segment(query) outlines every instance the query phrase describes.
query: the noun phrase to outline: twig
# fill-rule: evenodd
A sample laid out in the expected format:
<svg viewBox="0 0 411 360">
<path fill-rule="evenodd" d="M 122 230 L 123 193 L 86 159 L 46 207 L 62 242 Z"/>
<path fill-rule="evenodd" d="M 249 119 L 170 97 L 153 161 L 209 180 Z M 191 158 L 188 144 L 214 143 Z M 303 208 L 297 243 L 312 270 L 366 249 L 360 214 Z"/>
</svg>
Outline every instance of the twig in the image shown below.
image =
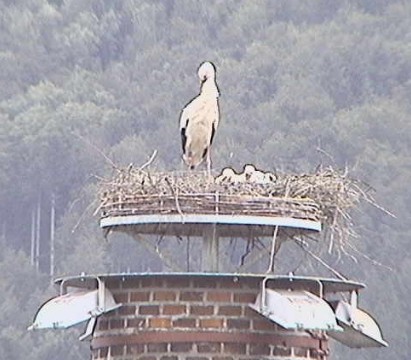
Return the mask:
<svg viewBox="0 0 411 360">
<path fill-rule="evenodd" d="M 330 231 L 331 231 L 330 238 L 329 242 L 328 253 L 331 254 L 334 242 L 334 239 L 335 227 L 337 223 L 338 212 L 334 216 L 333 222 Z"/>
<path fill-rule="evenodd" d="M 334 163 L 335 163 L 335 159 L 327 152 L 321 148 L 319 147 L 321 146 L 317 146 L 316 150 L 327 157 L 328 158 Z"/>
<path fill-rule="evenodd" d="M 152 253 L 156 255 L 168 266 L 174 271 L 179 272 L 183 271 L 183 269 L 177 265 L 165 255 L 157 248 L 153 248 L 151 244 L 149 243 L 147 239 L 140 235 L 133 232 L 133 236 L 139 239 L 141 244 L 148 250 Z"/>
<path fill-rule="evenodd" d="M 149 160 L 138 169 L 120 170 L 111 181 L 101 180 L 100 207 L 96 211 L 101 210 L 102 216 L 114 216 L 150 214 L 180 214 L 184 223 L 184 214 L 209 214 L 289 217 L 311 221 L 321 222 L 325 231 L 325 249 L 338 255 L 348 255 L 356 262 L 348 244 L 351 238 L 356 237 L 354 225 L 349 212 L 355 208 L 364 200 L 380 208 L 359 182 L 348 177 L 348 168 L 338 172 L 330 167 L 317 169 L 314 174 L 278 174 L 275 181 L 265 185 L 252 183 L 218 184 L 207 179 L 203 172 L 142 172 L 154 159 L 156 155 L 155 150 Z M 305 238 L 312 239 L 306 231 Z"/>
<path fill-rule="evenodd" d="M 356 252 L 361 256 L 372 263 L 374 265 L 382 267 L 390 271 L 394 271 L 394 269 L 389 266 L 383 264 L 373 259 L 369 256 L 365 254 L 359 250 L 353 245 L 349 243 L 346 245 L 352 249 L 352 250 Z"/>
<path fill-rule="evenodd" d="M 177 192 L 174 190 L 168 178 L 165 178 L 165 180 L 169 186 L 170 189 L 173 195 L 174 195 L 176 208 L 178 212 L 181 215 L 182 219 L 182 223 L 184 219 L 184 215 L 181 209 L 178 198 L 178 189 Z"/>
<path fill-rule="evenodd" d="M 154 150 L 148 161 L 138 168 L 138 171 L 141 171 L 150 165 L 153 161 L 157 154 L 157 150 Z"/>
<path fill-rule="evenodd" d="M 316 260 L 330 271 L 341 280 L 348 280 L 347 278 L 340 273 L 334 269 L 319 257 L 309 250 L 304 247 L 305 244 L 304 241 L 294 238 L 293 239 L 297 244 L 300 248 Z"/>
<path fill-rule="evenodd" d="M 114 169 L 119 170 L 119 168 L 103 151 L 90 141 L 75 132 L 72 132 L 73 135 L 86 144 L 91 147 L 104 157 L 104 158 Z"/>
<path fill-rule="evenodd" d="M 392 213 L 376 203 L 376 202 L 370 195 L 366 193 L 357 185 L 356 186 L 357 190 L 360 192 L 365 201 L 366 201 L 376 208 L 380 210 L 390 216 L 394 218 L 396 218 L 396 216 Z"/>
<path fill-rule="evenodd" d="M 88 205 L 80 216 L 77 222 L 73 228 L 72 227 L 71 233 L 74 233 L 77 229 L 84 217 L 88 210 L 93 206 L 94 206 L 97 201 L 97 199 L 95 199 Z"/>
</svg>

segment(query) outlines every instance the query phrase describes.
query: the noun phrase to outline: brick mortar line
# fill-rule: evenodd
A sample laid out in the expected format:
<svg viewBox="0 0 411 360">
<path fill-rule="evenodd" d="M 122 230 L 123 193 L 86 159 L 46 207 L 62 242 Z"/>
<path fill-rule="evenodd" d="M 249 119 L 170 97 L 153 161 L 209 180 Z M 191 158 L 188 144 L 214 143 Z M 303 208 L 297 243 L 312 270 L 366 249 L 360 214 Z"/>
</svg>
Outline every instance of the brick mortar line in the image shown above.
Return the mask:
<svg viewBox="0 0 411 360">
<path fill-rule="evenodd" d="M 252 344 L 261 344 L 274 345 L 288 347 L 304 347 L 316 349 L 320 348 L 320 341 L 310 337 L 295 335 L 287 335 L 283 334 L 279 335 L 251 333 L 247 332 L 237 332 L 233 333 L 210 331 L 176 331 L 172 332 L 168 331 L 158 331 L 142 332 L 131 335 L 102 336 L 93 338 L 91 345 L 92 349 L 111 346 L 137 344 L 143 343 L 190 342 L 230 342 Z"/>
</svg>

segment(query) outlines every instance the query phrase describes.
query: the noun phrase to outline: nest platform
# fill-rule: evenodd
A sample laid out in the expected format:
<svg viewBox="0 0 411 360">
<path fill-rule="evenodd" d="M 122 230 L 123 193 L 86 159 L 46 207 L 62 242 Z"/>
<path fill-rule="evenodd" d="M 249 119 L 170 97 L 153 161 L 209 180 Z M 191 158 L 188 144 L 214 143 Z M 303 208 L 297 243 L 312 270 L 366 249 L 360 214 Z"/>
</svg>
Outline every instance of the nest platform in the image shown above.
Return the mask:
<svg viewBox="0 0 411 360">
<path fill-rule="evenodd" d="M 100 227 L 147 234 L 186 236 L 203 236 L 211 224 L 216 225 L 219 237 L 241 237 L 248 238 L 266 236 L 272 236 L 274 227 L 278 226 L 281 232 L 285 232 L 291 236 L 296 233 L 319 232 L 324 225 L 333 228 L 339 234 L 349 231 L 350 219 L 347 212 L 359 203 L 362 192 L 361 188 L 344 174 L 330 169 L 322 170 L 312 174 L 276 174 L 275 180 L 268 184 L 217 182 L 213 177 L 209 177 L 202 172 L 151 172 L 130 168 L 119 170 L 111 180 L 102 181 L 100 189 Z"/>
</svg>

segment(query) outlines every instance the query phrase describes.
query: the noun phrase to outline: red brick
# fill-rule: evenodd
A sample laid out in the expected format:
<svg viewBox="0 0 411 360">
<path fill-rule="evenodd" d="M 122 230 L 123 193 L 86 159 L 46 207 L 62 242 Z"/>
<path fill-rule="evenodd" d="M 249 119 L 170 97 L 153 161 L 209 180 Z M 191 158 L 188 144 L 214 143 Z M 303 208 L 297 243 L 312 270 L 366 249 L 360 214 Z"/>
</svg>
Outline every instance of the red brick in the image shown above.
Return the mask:
<svg viewBox="0 0 411 360">
<path fill-rule="evenodd" d="M 117 280 L 111 279 L 105 279 L 105 286 L 111 290 L 116 289 L 120 289 L 121 285 L 123 282 Z"/>
<path fill-rule="evenodd" d="M 142 315 L 157 315 L 160 313 L 160 309 L 158 305 L 143 305 L 139 306 L 139 314 Z"/>
<path fill-rule="evenodd" d="M 147 352 L 154 353 L 152 352 L 159 353 L 163 353 L 167 352 L 168 343 L 150 343 L 148 344 L 147 345 Z"/>
<path fill-rule="evenodd" d="M 98 329 L 101 330 L 108 330 L 109 325 L 109 321 L 105 319 L 101 318 L 98 318 Z"/>
<path fill-rule="evenodd" d="M 171 319 L 167 318 L 150 318 L 149 321 L 149 327 L 156 328 L 171 328 Z"/>
<path fill-rule="evenodd" d="M 230 329 L 250 329 L 250 320 L 244 319 L 227 319 L 227 327 Z"/>
<path fill-rule="evenodd" d="M 240 281 L 238 281 L 238 278 L 234 278 L 232 279 L 228 279 L 225 281 L 219 283 L 219 287 L 221 288 L 228 289 L 238 289 L 243 288 L 243 287 Z"/>
<path fill-rule="evenodd" d="M 231 292 L 217 291 L 211 291 L 207 293 L 207 299 L 208 301 L 219 302 L 230 302 L 232 297 L 232 293 Z"/>
<path fill-rule="evenodd" d="M 254 330 L 265 331 L 273 331 L 277 330 L 277 326 L 272 322 L 268 320 L 262 319 L 253 319 L 252 321 Z"/>
<path fill-rule="evenodd" d="M 121 293 L 113 294 L 113 296 L 114 300 L 118 303 L 128 303 L 129 301 L 129 294 L 128 292 L 125 292 Z"/>
<path fill-rule="evenodd" d="M 186 291 L 182 291 L 180 295 L 180 300 L 183 301 L 203 301 L 203 292 Z"/>
<path fill-rule="evenodd" d="M 110 322 L 110 329 L 120 329 L 125 327 L 125 324 L 124 319 L 111 319 Z"/>
<path fill-rule="evenodd" d="M 323 352 L 320 349 L 320 351 L 317 349 L 310 349 L 309 352 L 309 357 L 311 358 L 318 359 L 322 359 Z"/>
<path fill-rule="evenodd" d="M 102 358 L 106 358 L 108 355 L 108 347 L 102 347 L 104 348 L 100 348 L 99 351 L 99 357 Z"/>
<path fill-rule="evenodd" d="M 234 296 L 234 302 L 243 303 L 254 303 L 257 295 L 254 293 L 235 293 Z"/>
<path fill-rule="evenodd" d="M 269 345 L 263 344 L 250 344 L 249 353 L 251 355 L 270 355 L 270 349 Z"/>
<path fill-rule="evenodd" d="M 244 310 L 244 314 L 246 317 L 257 318 L 261 318 L 261 315 L 260 315 L 253 309 L 248 306 L 245 306 Z"/>
<path fill-rule="evenodd" d="M 224 343 L 224 353 L 229 354 L 246 354 L 246 344 L 236 343 Z"/>
<path fill-rule="evenodd" d="M 191 351 L 193 347 L 193 343 L 189 342 L 184 342 L 180 343 L 172 343 L 171 346 L 171 351 L 174 352 L 187 352 Z"/>
<path fill-rule="evenodd" d="M 111 346 L 110 348 L 111 352 L 111 356 L 123 356 L 124 352 L 124 346 L 122 345 L 118 345 L 116 346 Z"/>
<path fill-rule="evenodd" d="M 307 357 L 308 354 L 309 356 L 309 349 L 307 348 L 303 348 L 295 347 L 293 348 L 294 356 L 299 357 Z"/>
<path fill-rule="evenodd" d="M 193 315 L 213 315 L 214 313 L 214 306 L 210 305 L 211 306 L 192 305 L 194 306 L 190 306 L 190 313 Z"/>
<path fill-rule="evenodd" d="M 135 289 L 140 287 L 141 283 L 140 279 L 138 278 L 134 278 L 134 277 L 132 278 L 126 278 L 122 283 L 122 288 L 125 289 Z M 109 288 L 111 288 L 110 286 Z M 106 286 L 107 288 L 107 285 Z"/>
<path fill-rule="evenodd" d="M 195 328 L 196 326 L 196 319 L 194 318 L 181 318 L 173 320 L 173 327 L 182 328 Z"/>
<path fill-rule="evenodd" d="M 167 288 L 176 288 L 181 289 L 190 287 L 190 279 L 188 278 L 181 278 L 175 277 L 177 278 L 166 278 L 165 283 Z"/>
<path fill-rule="evenodd" d="M 130 295 L 130 301 L 132 302 L 149 301 L 150 293 L 146 291 L 144 292 L 132 292 Z"/>
<path fill-rule="evenodd" d="M 246 288 L 260 290 L 261 286 L 260 280 L 254 279 L 252 278 L 248 279 L 244 279 L 244 278 L 239 281 L 240 282 L 243 289 L 248 289 Z"/>
<path fill-rule="evenodd" d="M 160 301 L 175 301 L 176 299 L 176 293 L 173 291 L 157 291 L 153 292 L 153 300 Z"/>
<path fill-rule="evenodd" d="M 223 319 L 219 319 L 213 318 L 211 319 L 200 319 L 200 327 L 203 328 L 223 328 L 224 322 L 224 320 Z"/>
<path fill-rule="evenodd" d="M 132 328 L 144 328 L 146 325 L 146 318 L 144 317 L 135 317 L 127 319 L 127 327 Z"/>
<path fill-rule="evenodd" d="M 186 306 L 184 305 L 163 305 L 163 314 L 166 315 L 178 315 L 185 314 L 186 312 Z"/>
<path fill-rule="evenodd" d="M 123 306 L 118 309 L 118 313 L 121 315 L 132 315 L 136 313 L 136 306 L 131 306 L 131 305 L 129 306 Z"/>
<path fill-rule="evenodd" d="M 116 289 L 120 289 L 122 284 L 125 282 L 121 281 L 120 281 L 116 279 L 104 279 L 105 285 L 106 283 L 106 288 L 110 289 L 111 290 Z"/>
<path fill-rule="evenodd" d="M 111 318 L 117 318 L 118 316 L 118 309 L 113 310 L 115 311 L 111 311 L 109 312 L 104 314 L 104 317 L 108 319 Z"/>
<path fill-rule="evenodd" d="M 221 343 L 198 343 L 197 346 L 197 351 L 200 353 L 217 353 L 221 352 Z"/>
<path fill-rule="evenodd" d="M 241 315 L 242 311 L 242 307 L 240 306 L 234 306 L 229 305 L 225 306 L 219 306 L 218 309 L 217 314 L 220 315 L 233 316 L 237 316 Z"/>
<path fill-rule="evenodd" d="M 126 354 L 129 355 L 133 355 L 137 354 L 144 353 L 144 345 L 142 344 L 137 344 L 133 345 L 127 345 L 126 348 Z"/>
<path fill-rule="evenodd" d="M 215 280 L 208 278 L 194 278 L 193 281 L 193 287 L 196 288 L 215 288 L 217 287 L 217 283 Z"/>
<path fill-rule="evenodd" d="M 142 278 L 141 281 L 141 287 L 162 287 L 162 279 L 160 278 L 146 277 L 148 278 Z"/>
<path fill-rule="evenodd" d="M 289 348 L 279 346 L 275 346 L 273 350 L 273 355 L 276 356 L 283 356 L 281 357 L 291 356 L 291 349 Z"/>
</svg>

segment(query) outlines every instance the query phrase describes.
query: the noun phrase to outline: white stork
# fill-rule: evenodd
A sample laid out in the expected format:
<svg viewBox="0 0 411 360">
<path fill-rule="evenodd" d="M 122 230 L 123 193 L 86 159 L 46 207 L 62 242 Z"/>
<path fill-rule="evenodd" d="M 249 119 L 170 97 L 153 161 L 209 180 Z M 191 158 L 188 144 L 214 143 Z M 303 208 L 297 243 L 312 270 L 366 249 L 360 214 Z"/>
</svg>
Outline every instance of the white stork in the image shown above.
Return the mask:
<svg viewBox="0 0 411 360">
<path fill-rule="evenodd" d="M 203 62 L 198 69 L 198 74 L 201 84 L 199 95 L 194 98 L 183 108 L 180 118 L 180 129 L 183 153 L 183 159 L 190 169 L 195 169 L 207 156 L 207 167 L 208 173 L 210 176 L 211 170 L 210 148 L 217 128 L 219 123 L 219 102 L 218 104 L 219 92 L 216 82 L 216 70 L 214 65 L 210 62 Z"/>
</svg>

